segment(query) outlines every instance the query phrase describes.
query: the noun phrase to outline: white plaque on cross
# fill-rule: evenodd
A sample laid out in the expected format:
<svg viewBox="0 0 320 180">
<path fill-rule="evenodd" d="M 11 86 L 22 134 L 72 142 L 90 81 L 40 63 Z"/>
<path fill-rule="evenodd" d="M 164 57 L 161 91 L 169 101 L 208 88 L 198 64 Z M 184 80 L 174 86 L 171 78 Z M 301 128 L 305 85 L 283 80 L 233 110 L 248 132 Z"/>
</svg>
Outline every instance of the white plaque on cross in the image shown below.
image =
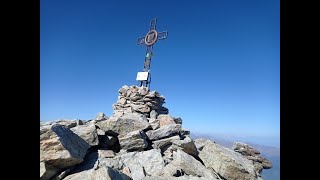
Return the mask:
<svg viewBox="0 0 320 180">
<path fill-rule="evenodd" d="M 148 72 L 139 72 L 138 71 L 136 80 L 139 81 L 147 81 L 148 79 Z"/>
</svg>

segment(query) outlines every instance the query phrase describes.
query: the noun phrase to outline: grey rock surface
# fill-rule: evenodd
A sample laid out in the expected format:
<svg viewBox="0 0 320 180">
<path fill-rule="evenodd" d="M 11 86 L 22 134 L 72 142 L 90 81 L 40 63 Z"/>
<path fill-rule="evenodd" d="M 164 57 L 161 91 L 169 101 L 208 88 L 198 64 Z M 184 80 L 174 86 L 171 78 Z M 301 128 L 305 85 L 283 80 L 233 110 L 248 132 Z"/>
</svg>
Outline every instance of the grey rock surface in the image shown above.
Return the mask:
<svg viewBox="0 0 320 180">
<path fill-rule="evenodd" d="M 172 124 L 164 126 L 163 126 L 158 129 L 154 130 L 150 130 L 146 132 L 146 134 L 150 140 L 156 140 L 164 138 L 171 136 L 173 136 L 179 133 L 181 129 L 181 125 L 179 124 Z"/>
<path fill-rule="evenodd" d="M 94 124 L 90 124 L 86 125 L 81 125 L 74 127 L 70 129 L 72 131 L 84 140 L 91 146 L 95 146 L 99 144 L 98 136 L 96 128 Z"/>
<path fill-rule="evenodd" d="M 69 129 L 61 125 L 57 124 L 53 125 L 49 131 L 41 135 L 40 136 L 40 160 L 53 166 L 57 168 L 65 168 L 81 163 L 86 154 L 89 147 L 89 144 Z"/>
</svg>

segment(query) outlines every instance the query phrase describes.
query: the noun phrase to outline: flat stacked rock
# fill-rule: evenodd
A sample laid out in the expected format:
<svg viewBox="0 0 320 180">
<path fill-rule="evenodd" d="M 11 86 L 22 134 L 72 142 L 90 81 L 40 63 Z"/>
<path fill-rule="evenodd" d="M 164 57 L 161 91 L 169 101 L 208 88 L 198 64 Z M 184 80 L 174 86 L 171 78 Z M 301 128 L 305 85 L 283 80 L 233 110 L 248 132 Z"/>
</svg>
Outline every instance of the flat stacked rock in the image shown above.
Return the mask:
<svg viewBox="0 0 320 180">
<path fill-rule="evenodd" d="M 64 120 L 44 123 L 40 123 L 40 179 L 45 180 L 49 179 L 56 180 L 60 179 L 77 180 L 113 179 L 122 180 L 132 179 L 137 180 L 158 180 L 167 179 L 196 180 L 237 179 L 262 179 L 260 175 L 261 170 L 256 163 L 262 159 L 252 155 L 248 156 L 237 148 L 233 151 L 206 139 L 191 140 L 189 131 L 182 128 L 182 119 L 171 116 L 167 108 L 163 107 L 165 97 L 154 91 L 149 91 L 147 87 L 123 86 L 119 91 L 118 101 L 113 105 L 114 113 L 109 117 L 100 111 L 94 120 L 87 121 L 79 120 L 68 121 Z M 261 168 L 269 168 L 266 162 Z"/>
</svg>

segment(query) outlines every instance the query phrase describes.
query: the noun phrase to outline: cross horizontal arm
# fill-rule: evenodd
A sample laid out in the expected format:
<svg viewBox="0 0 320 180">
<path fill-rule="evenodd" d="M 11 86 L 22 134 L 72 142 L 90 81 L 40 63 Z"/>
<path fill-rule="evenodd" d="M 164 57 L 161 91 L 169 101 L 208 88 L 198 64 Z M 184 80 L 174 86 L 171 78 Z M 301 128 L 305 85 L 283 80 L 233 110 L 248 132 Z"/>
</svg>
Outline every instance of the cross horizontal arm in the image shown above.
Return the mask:
<svg viewBox="0 0 320 180">
<path fill-rule="evenodd" d="M 144 45 L 146 43 L 144 41 L 145 37 L 146 36 L 138 38 L 137 43 L 139 45 Z"/>
<path fill-rule="evenodd" d="M 168 32 L 166 31 L 162 31 L 164 32 L 159 32 L 158 35 L 158 40 L 166 39 L 168 35 Z"/>
</svg>

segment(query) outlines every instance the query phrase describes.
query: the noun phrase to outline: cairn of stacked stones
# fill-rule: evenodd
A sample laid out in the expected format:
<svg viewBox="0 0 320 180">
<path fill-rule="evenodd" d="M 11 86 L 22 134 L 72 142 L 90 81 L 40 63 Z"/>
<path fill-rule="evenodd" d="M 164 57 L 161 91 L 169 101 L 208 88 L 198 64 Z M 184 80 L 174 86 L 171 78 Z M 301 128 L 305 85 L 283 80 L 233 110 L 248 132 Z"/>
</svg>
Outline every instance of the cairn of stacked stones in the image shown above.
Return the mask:
<svg viewBox="0 0 320 180">
<path fill-rule="evenodd" d="M 109 118 L 103 113 L 98 113 L 96 118 L 88 121 L 78 120 L 62 120 L 54 122 L 40 123 L 40 180 L 57 180 L 61 179 L 72 180 L 85 180 L 106 179 L 125 180 L 129 179 L 138 180 L 169 180 L 173 179 L 186 180 L 246 179 L 261 179 L 260 171 L 254 163 L 242 154 L 222 146 L 212 141 L 203 138 L 192 140 L 189 131 L 182 128 L 182 119 L 171 116 L 167 108 L 163 106 L 166 98 L 155 91 L 150 91 L 147 87 L 123 86 L 119 91 L 118 101 L 113 105 L 114 112 Z"/>
</svg>

